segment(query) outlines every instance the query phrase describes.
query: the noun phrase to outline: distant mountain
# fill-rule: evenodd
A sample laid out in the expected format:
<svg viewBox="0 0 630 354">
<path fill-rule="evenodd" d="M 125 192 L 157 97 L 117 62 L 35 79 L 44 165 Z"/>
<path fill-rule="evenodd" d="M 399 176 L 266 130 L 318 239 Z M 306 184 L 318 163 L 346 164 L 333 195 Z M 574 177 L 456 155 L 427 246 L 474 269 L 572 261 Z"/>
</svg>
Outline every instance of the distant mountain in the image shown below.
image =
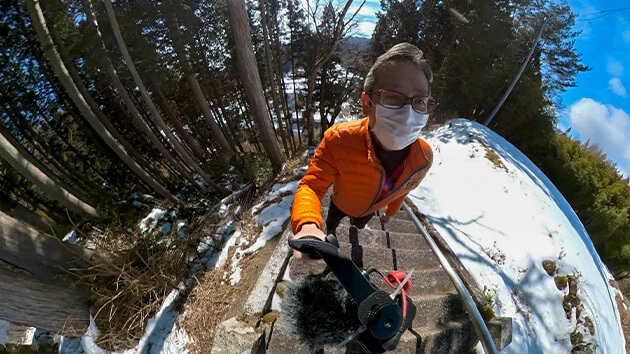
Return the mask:
<svg viewBox="0 0 630 354">
<path fill-rule="evenodd" d="M 369 46 L 370 40 L 369 38 L 351 36 L 341 44 L 340 53 L 341 62 L 342 66 L 347 67 L 356 67 L 362 60 L 363 55 L 367 50 Z"/>
<path fill-rule="evenodd" d="M 369 45 L 370 41 L 370 38 L 352 36 L 346 40 L 346 45 L 354 47 L 356 47 L 362 50 L 366 49 Z"/>
</svg>

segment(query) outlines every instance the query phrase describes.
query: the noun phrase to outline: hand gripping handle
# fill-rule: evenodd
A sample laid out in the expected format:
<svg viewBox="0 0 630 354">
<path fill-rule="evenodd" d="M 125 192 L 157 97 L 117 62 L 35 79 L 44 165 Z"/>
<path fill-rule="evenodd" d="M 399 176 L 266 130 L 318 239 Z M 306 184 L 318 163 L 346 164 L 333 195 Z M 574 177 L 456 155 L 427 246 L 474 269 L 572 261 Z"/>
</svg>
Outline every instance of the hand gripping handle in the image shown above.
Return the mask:
<svg viewBox="0 0 630 354">
<path fill-rule="evenodd" d="M 289 247 L 299 252 L 303 253 L 312 259 L 321 259 L 323 254 L 338 256 L 338 251 L 339 245 L 338 241 L 334 235 L 326 235 L 326 243 L 317 237 L 313 236 L 305 236 L 298 239 L 291 239 L 288 241 Z"/>
</svg>

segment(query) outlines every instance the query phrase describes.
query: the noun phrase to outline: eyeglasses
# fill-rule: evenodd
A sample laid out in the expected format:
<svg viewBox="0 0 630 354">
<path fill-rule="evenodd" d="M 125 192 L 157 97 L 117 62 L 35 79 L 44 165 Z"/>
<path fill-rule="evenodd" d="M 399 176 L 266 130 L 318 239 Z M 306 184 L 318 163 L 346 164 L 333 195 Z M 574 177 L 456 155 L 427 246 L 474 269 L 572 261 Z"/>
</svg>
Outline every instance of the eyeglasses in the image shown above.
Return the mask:
<svg viewBox="0 0 630 354">
<path fill-rule="evenodd" d="M 410 103 L 413 110 L 422 114 L 428 114 L 432 113 L 438 104 L 433 97 L 425 96 L 408 97 L 397 91 L 382 89 L 376 91 L 366 92 L 369 96 L 374 93 L 379 93 L 379 103 L 386 108 L 394 109 L 398 109 L 409 103 Z"/>
</svg>

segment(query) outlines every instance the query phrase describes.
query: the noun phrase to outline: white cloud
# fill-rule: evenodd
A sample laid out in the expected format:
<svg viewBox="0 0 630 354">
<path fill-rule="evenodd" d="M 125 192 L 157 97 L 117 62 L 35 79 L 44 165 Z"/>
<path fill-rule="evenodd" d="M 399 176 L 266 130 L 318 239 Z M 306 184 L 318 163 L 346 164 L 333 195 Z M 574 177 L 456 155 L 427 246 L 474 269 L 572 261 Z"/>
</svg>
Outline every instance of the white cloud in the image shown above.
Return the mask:
<svg viewBox="0 0 630 354">
<path fill-rule="evenodd" d="M 609 89 L 613 91 L 616 95 L 626 98 L 627 97 L 627 93 L 626 89 L 619 78 L 611 78 L 609 81 Z"/>
<path fill-rule="evenodd" d="M 630 29 L 623 31 L 622 33 L 622 37 L 626 43 L 630 45 Z"/>
<path fill-rule="evenodd" d="M 620 77 L 623 75 L 624 69 L 623 64 L 619 61 L 614 58 L 610 57 L 609 56 L 608 61 L 607 70 L 609 74 L 614 75 L 612 76 Z"/>
<path fill-rule="evenodd" d="M 365 21 L 367 22 L 360 22 L 357 24 L 356 33 L 355 35 L 362 37 L 371 38 L 373 32 L 375 28 L 375 23 L 369 22 Z"/>
<path fill-rule="evenodd" d="M 372 19 L 372 21 L 376 21 L 376 12 L 380 10 L 380 5 L 378 1 L 366 1 L 361 8 L 358 14 Z M 348 11 L 348 15 L 351 15 L 355 13 L 359 6 L 358 4 L 352 4 Z"/>
<path fill-rule="evenodd" d="M 590 140 L 591 143 L 597 144 L 610 159 L 617 163 L 618 167 L 626 176 L 630 176 L 630 115 L 623 110 L 610 105 L 606 105 L 589 98 L 583 98 L 569 107 L 569 118 L 571 125 L 579 135 L 583 141 Z"/>
</svg>

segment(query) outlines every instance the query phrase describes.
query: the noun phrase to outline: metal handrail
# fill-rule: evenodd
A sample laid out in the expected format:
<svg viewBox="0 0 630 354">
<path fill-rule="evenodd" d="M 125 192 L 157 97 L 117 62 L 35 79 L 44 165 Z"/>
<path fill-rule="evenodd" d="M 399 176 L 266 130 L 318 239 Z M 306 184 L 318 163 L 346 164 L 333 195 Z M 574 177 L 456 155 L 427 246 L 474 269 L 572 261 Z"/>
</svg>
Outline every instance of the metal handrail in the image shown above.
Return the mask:
<svg viewBox="0 0 630 354">
<path fill-rule="evenodd" d="M 431 237 L 406 202 L 403 202 L 403 209 L 409 214 L 413 221 L 419 229 L 428 243 L 432 251 L 438 259 L 441 265 L 446 272 L 453 283 L 458 293 L 462 299 L 470 317 L 475 331 L 481 342 L 485 353 L 498 354 L 498 352 L 487 327 L 470 293 L 459 276 L 452 267 L 433 239 Z"/>
</svg>

